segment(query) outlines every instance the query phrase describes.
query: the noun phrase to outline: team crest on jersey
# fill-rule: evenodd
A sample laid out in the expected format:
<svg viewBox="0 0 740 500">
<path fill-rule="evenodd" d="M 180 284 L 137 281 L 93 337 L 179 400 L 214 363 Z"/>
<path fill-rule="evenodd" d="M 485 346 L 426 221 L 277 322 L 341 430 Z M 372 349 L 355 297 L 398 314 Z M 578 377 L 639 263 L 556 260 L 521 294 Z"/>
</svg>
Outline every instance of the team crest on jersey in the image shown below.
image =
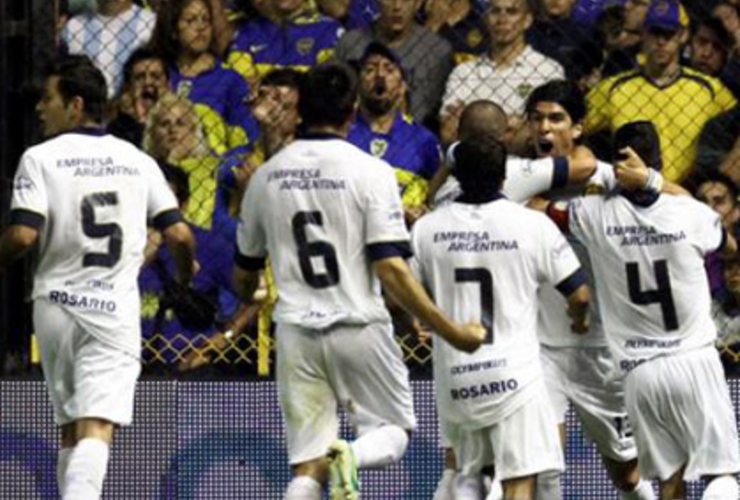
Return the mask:
<svg viewBox="0 0 740 500">
<path fill-rule="evenodd" d="M 13 186 L 13 190 L 17 192 L 28 190 L 32 189 L 34 185 L 33 181 L 25 175 L 19 175 L 15 180 Z"/>
<path fill-rule="evenodd" d="M 188 80 L 184 80 L 180 82 L 177 87 L 176 92 L 178 96 L 187 98 L 189 95 L 193 87 L 193 83 Z"/>
<path fill-rule="evenodd" d="M 516 91 L 519 96 L 523 99 L 525 99 L 529 96 L 533 89 L 533 85 L 527 83 L 523 83 L 518 86 L 517 85 Z"/>
<path fill-rule="evenodd" d="M 471 48 L 476 48 L 482 43 L 484 39 L 483 35 L 480 30 L 476 29 L 472 29 L 467 35 L 466 40 L 467 45 Z"/>
<path fill-rule="evenodd" d="M 370 144 L 370 151 L 372 155 L 378 158 L 382 158 L 386 153 L 388 149 L 388 144 L 386 140 L 382 139 L 373 139 Z"/>
<path fill-rule="evenodd" d="M 304 56 L 310 54 L 313 49 L 316 41 L 312 38 L 301 38 L 296 43 L 296 48 L 299 53 Z"/>
</svg>

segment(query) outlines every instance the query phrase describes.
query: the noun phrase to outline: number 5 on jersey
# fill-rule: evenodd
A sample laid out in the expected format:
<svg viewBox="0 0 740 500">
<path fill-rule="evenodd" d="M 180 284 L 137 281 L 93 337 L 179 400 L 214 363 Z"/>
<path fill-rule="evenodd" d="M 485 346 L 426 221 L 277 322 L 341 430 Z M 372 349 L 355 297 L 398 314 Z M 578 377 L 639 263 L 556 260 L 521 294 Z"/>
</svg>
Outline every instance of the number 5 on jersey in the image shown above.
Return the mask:
<svg viewBox="0 0 740 500">
<path fill-rule="evenodd" d="M 459 284 L 470 283 L 478 283 L 480 290 L 481 323 L 486 330 L 486 337 L 483 344 L 493 344 L 494 340 L 493 327 L 494 304 L 493 289 L 493 278 L 489 270 L 484 268 L 457 268 L 455 271 L 455 282 Z"/>
</svg>

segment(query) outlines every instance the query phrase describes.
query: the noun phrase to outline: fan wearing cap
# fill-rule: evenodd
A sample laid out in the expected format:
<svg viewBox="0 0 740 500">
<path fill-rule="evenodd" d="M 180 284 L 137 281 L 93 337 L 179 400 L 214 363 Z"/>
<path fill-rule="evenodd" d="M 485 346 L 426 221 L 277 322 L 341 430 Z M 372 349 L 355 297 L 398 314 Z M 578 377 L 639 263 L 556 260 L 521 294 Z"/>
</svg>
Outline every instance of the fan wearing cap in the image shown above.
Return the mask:
<svg viewBox="0 0 740 500">
<path fill-rule="evenodd" d="M 591 133 L 606 130 L 614 131 L 627 123 L 637 121 L 650 121 L 655 125 L 661 140 L 665 179 L 680 182 L 690 173 L 696 154 L 696 144 L 702 128 L 711 118 L 733 107 L 737 103 L 732 94 L 719 80 L 681 65 L 680 54 L 688 39 L 688 17 L 685 10 L 677 0 L 653 0 L 646 15 L 641 34 L 645 60 L 637 69 L 618 74 L 601 82 L 588 95 L 588 112 L 584 125 L 584 132 Z"/>
<path fill-rule="evenodd" d="M 387 162 L 395 169 L 407 221 L 411 223 L 422 214 L 420 208 L 426 199 L 429 181 L 438 169 L 440 161 L 440 148 L 437 138 L 423 126 L 416 123 L 403 112 L 408 86 L 406 80 L 407 72 L 396 52 L 377 42 L 372 42 L 367 47 L 360 61 L 360 72 L 359 85 L 360 105 L 356 120 L 349 132 L 348 140 L 361 149 Z"/>
</svg>

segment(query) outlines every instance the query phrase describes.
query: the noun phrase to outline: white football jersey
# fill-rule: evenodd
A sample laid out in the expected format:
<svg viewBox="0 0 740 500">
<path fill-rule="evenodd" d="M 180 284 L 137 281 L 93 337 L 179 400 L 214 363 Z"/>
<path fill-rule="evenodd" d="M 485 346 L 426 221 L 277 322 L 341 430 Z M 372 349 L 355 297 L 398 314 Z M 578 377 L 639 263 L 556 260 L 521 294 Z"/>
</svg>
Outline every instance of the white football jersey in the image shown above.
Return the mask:
<svg viewBox="0 0 740 500">
<path fill-rule="evenodd" d="M 509 199 L 515 202 L 523 204 L 530 200 L 533 196 L 547 191 L 565 186 L 568 181 L 568 161 L 564 158 L 527 159 L 508 155 L 506 163 L 506 178 L 503 184 L 502 193 Z M 433 202 L 434 208 L 453 202 L 462 192 L 458 182 L 454 175 L 450 175 L 435 195 Z"/>
<path fill-rule="evenodd" d="M 571 237 L 567 237 L 588 276 L 588 281 L 590 293 L 589 306 L 589 332 L 585 335 L 577 335 L 570 332 L 571 319 L 567 316 L 566 303 L 561 294 L 550 285 L 543 285 L 539 292 L 538 334 L 541 343 L 550 347 L 605 347 L 609 344 L 606 339 L 598 304 L 598 290 L 593 276 L 591 262 L 587 249 L 581 242 Z M 599 193 L 610 192 L 616 185 L 616 179 L 611 165 L 599 161 L 594 175 L 590 179 L 584 191 L 594 190 Z M 583 189 L 572 187 L 551 194 L 551 198 L 561 200 L 568 200 L 580 195 Z"/>
<path fill-rule="evenodd" d="M 530 389 L 541 374 L 536 328 L 537 312 L 537 288 L 544 282 L 560 284 L 569 294 L 580 276 L 578 260 L 562 234 L 544 215 L 527 209 L 505 198 L 482 205 L 452 203 L 421 218 L 414 227 L 411 241 L 415 256 L 411 263 L 414 271 L 442 309 L 458 323 L 481 322 L 489 332 L 483 346 L 472 355 L 459 351 L 440 339 L 435 342 L 434 365 L 440 416 L 468 428 L 480 428 L 506 417 L 531 397 Z"/>
<path fill-rule="evenodd" d="M 719 216 L 707 206 L 689 197 L 662 195 L 648 207 L 637 206 L 620 194 L 604 198 L 592 196 L 573 200 L 570 205 L 569 217 L 571 233 L 587 245 L 592 255 L 600 256 L 592 261 L 594 274 L 600 287 L 600 307 L 610 346 L 621 375 L 653 357 L 691 350 L 712 343 L 716 338 L 716 330 L 710 314 L 711 301 L 707 276 L 704 264 L 704 254 L 718 249 L 723 241 L 724 234 Z"/>
<path fill-rule="evenodd" d="M 367 154 L 346 141 L 334 138 L 297 139 L 258 170 L 250 182 L 241 206 L 241 222 L 238 232 L 239 260 L 262 259 L 269 253 L 280 298 L 274 313 L 275 321 L 315 328 L 325 328 L 336 323 L 356 324 L 390 320 L 380 293 L 380 285 L 371 268 L 372 261 L 392 256 L 410 256 L 408 237 L 394 172 L 388 164 Z"/>
<path fill-rule="evenodd" d="M 140 318 L 137 280 L 147 237 L 147 218 L 160 227 L 181 220 L 174 195 L 155 161 L 129 143 L 108 135 L 101 135 L 91 130 L 81 130 L 63 134 L 27 150 L 22 158 L 14 180 L 10 222 L 40 228 L 40 254 L 34 282 L 33 298 L 48 300 L 60 304 L 93 334 L 101 340 L 139 356 L 140 336 L 138 329 L 117 329 L 121 319 Z"/>
</svg>

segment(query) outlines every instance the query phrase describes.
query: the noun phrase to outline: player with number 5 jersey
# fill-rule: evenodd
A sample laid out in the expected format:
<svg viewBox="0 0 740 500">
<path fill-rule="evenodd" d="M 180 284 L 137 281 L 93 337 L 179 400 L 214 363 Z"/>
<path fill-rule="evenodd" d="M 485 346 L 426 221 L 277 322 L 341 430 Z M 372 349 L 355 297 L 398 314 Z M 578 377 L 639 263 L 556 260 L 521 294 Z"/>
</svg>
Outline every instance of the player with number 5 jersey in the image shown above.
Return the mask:
<svg viewBox="0 0 740 500">
<path fill-rule="evenodd" d="M 454 499 L 477 500 L 482 498 L 481 468 L 493 463 L 504 490 L 504 499 L 534 499 L 534 474 L 550 470 L 562 470 L 563 464 L 556 417 L 546 393 L 539 358 L 539 344 L 537 338 L 537 291 L 541 283 L 550 282 L 568 299 L 574 330 L 584 333 L 588 330 L 585 321 L 588 304 L 587 277 L 570 246 L 554 225 L 544 217 L 503 197 L 500 192 L 506 170 L 506 152 L 503 145 L 488 135 L 461 141 L 456 148 L 454 174 L 460 183 L 463 193 L 454 203 L 440 208 L 417 221 L 412 236 L 412 245 L 415 255 L 412 268 L 442 309 L 458 322 L 480 319 L 487 331 L 485 343 L 476 353 L 468 354 L 454 350 L 444 342 L 434 343 L 434 364 L 438 406 L 441 419 L 457 428 L 450 435 L 460 471 L 456 479 Z"/>
<path fill-rule="evenodd" d="M 194 240 L 156 162 L 130 144 L 107 134 L 101 126 L 107 97 L 104 75 L 84 56 L 74 56 L 58 64 L 47 77 L 43 96 L 36 108 L 48 140 L 25 151 L 14 179 L 10 223 L 0 239 L 0 272 L 39 241 L 39 255 L 33 290 L 34 307 L 33 318 L 45 378 L 57 423 L 61 428 L 61 443 L 57 466 L 57 478 L 62 500 L 96 500 L 100 497 L 115 428 L 132 422 L 134 393 L 140 369 L 140 303 L 137 278 L 144 257 L 148 220 L 161 231 L 176 262 L 176 280 L 187 286 L 193 271 Z"/>
</svg>

